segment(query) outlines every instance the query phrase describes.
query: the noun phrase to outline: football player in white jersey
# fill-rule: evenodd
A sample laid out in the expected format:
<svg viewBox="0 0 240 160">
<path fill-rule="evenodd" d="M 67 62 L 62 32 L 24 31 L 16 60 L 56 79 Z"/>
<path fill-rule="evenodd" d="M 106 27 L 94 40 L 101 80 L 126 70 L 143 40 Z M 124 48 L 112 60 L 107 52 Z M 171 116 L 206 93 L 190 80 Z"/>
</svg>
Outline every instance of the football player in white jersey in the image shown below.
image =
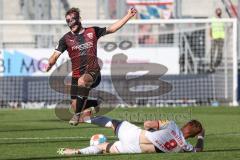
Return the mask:
<svg viewBox="0 0 240 160">
<path fill-rule="evenodd" d="M 174 121 L 164 121 L 160 120 L 152 121 L 146 121 L 144 124 L 144 130 L 139 127 L 126 121 L 120 121 L 111 119 L 103 116 L 99 116 L 88 120 L 88 122 L 102 126 L 107 127 L 112 127 L 119 140 L 113 143 L 106 142 L 95 146 L 91 146 L 81 149 L 60 148 L 57 152 L 61 155 L 91 154 L 110 153 L 149 153 L 160 152 L 164 153 L 173 152 L 199 152 L 203 150 L 203 143 L 205 132 L 200 122 L 196 120 L 192 120 L 188 122 L 180 129 Z M 186 141 L 186 139 L 197 136 L 197 143 L 194 147 Z"/>
</svg>

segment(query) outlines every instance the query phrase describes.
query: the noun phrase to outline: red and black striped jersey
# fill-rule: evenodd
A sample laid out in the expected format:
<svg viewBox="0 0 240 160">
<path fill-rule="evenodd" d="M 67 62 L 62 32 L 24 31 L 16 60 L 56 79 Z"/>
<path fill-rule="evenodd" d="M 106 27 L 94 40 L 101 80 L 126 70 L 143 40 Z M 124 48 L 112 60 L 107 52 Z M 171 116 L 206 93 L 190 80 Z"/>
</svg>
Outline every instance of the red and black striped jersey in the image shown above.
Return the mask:
<svg viewBox="0 0 240 160">
<path fill-rule="evenodd" d="M 72 32 L 71 31 L 67 33 L 60 39 L 58 44 L 55 50 L 61 53 L 62 53 L 66 50 L 67 50 L 72 63 L 72 76 L 75 77 L 79 77 L 84 73 L 87 71 L 99 71 L 100 67 L 98 63 L 97 54 L 97 42 L 100 37 L 105 35 L 106 33 L 106 28 L 94 27 L 90 27 L 88 28 L 84 28 L 80 33 L 76 34 Z"/>
</svg>

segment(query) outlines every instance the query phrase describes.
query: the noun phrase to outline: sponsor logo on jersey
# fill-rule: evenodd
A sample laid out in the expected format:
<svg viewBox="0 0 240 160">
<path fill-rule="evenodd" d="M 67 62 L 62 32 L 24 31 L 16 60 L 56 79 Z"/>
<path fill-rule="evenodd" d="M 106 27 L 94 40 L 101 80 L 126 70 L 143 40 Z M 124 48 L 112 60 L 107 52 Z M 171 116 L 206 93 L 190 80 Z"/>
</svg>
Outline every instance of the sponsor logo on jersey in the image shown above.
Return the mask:
<svg viewBox="0 0 240 160">
<path fill-rule="evenodd" d="M 90 38 L 88 39 L 93 39 L 93 33 L 87 33 L 87 36 Z"/>
<path fill-rule="evenodd" d="M 83 51 L 82 50 L 88 49 L 93 47 L 93 42 L 88 42 L 80 45 L 76 45 L 72 47 L 73 52 L 75 50 Z"/>
<path fill-rule="evenodd" d="M 170 132 L 178 142 L 181 147 L 183 144 L 183 142 L 180 136 L 178 135 L 177 134 L 174 130 L 170 130 L 172 131 Z"/>
</svg>

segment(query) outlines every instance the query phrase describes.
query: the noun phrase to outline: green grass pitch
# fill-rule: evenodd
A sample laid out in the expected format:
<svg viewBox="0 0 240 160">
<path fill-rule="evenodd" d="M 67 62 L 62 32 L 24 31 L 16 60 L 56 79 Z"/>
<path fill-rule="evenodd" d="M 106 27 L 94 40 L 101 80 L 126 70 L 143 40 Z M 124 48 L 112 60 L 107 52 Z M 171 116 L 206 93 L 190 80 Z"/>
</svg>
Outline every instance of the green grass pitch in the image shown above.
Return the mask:
<svg viewBox="0 0 240 160">
<path fill-rule="evenodd" d="M 0 159 L 20 159 L 24 160 L 31 159 L 110 159 L 117 159 L 121 160 L 126 159 L 146 159 L 150 160 L 154 159 L 171 160 L 176 159 L 185 160 L 189 159 L 198 160 L 227 160 L 240 159 L 240 108 L 222 107 L 185 107 L 163 108 L 150 108 L 122 108 L 116 109 L 106 115 L 119 119 L 125 119 L 134 122 L 138 125 L 142 126 L 144 120 L 149 119 L 155 119 L 159 118 L 164 119 L 174 119 L 180 125 L 192 118 L 200 120 L 203 124 L 206 131 L 205 145 L 204 152 L 200 153 L 172 153 L 168 154 L 164 153 L 146 154 L 133 154 L 101 155 L 81 155 L 73 157 L 60 156 L 55 153 L 58 147 L 85 147 L 89 145 L 89 139 L 93 134 L 100 133 L 104 134 L 109 137 L 109 141 L 114 141 L 116 138 L 110 129 L 102 128 L 89 124 L 81 124 L 75 127 L 70 125 L 64 121 L 60 121 L 55 115 L 54 110 L 47 109 L 37 110 L 32 110 L 0 109 Z M 195 145 L 195 140 L 191 138 L 190 142 Z"/>
</svg>

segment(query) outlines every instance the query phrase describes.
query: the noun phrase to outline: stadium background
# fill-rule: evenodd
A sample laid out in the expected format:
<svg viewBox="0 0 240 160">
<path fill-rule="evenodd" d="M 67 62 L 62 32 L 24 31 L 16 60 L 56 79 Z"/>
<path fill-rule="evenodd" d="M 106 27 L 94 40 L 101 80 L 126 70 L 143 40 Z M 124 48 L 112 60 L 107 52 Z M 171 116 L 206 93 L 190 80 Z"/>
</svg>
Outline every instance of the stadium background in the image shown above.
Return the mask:
<svg viewBox="0 0 240 160">
<path fill-rule="evenodd" d="M 200 119 L 206 127 L 208 138 L 207 152 L 196 158 L 213 159 L 217 154 L 219 159 L 225 157 L 233 159 L 240 153 L 238 145 L 239 137 L 239 109 L 230 107 L 238 105 L 238 73 L 240 58 L 239 34 L 240 30 L 238 15 L 240 9 L 238 0 L 191 0 L 155 0 L 151 1 L 137 0 L 90 0 L 86 1 L 74 0 L 15 0 L 10 2 L 6 0 L 0 0 L 0 113 L 1 117 L 0 144 L 0 153 L 4 153 L 0 158 L 5 159 L 59 159 L 54 150 L 62 145 L 73 146 L 84 146 L 88 145 L 88 139 L 92 134 L 101 132 L 112 138 L 110 140 L 116 139 L 109 131 L 88 125 L 82 125 L 77 128 L 73 128 L 63 121 L 59 121 L 59 116 L 56 110 L 56 104 L 68 104 L 69 94 L 56 92 L 49 84 L 51 73 L 45 73 L 44 68 L 59 39 L 68 29 L 64 20 L 64 13 L 71 7 L 80 7 L 83 26 L 107 26 L 123 16 L 129 7 L 134 6 L 138 11 L 137 17 L 116 33 L 101 38 L 98 45 L 98 56 L 104 63 L 102 71 L 103 75 L 101 85 L 90 94 L 94 97 L 100 97 L 104 99 L 103 107 L 107 108 L 106 113 L 115 118 L 128 120 L 136 123 L 141 126 L 143 121 L 149 119 L 172 119 L 182 124 L 191 118 Z M 112 71 L 112 57 L 121 53 L 126 55 L 131 63 L 150 64 L 156 63 L 166 66 L 156 70 L 157 74 L 141 80 L 142 85 L 137 87 L 138 81 L 126 81 L 126 72 L 130 70 L 122 65 L 116 67 L 123 67 L 123 75 L 118 70 Z M 210 34 L 210 30 L 216 8 L 221 8 L 223 13 L 222 18 L 218 23 L 223 23 L 225 27 L 225 34 L 222 64 L 216 68 L 216 72 L 209 72 L 210 53 L 213 46 Z M 163 88 L 167 86 L 166 91 L 151 92 L 155 83 Z M 67 59 L 67 53 L 65 53 L 58 62 L 57 66 L 62 65 Z M 136 91 L 145 92 L 144 96 L 130 93 L 131 89 Z M 132 155 L 131 158 L 147 158 L 148 155 Z M 167 159 L 175 159 L 175 155 L 161 157 Z M 113 157 L 119 159 L 130 157 L 127 155 Z M 190 158 L 194 155 L 184 155 L 180 159 Z M 159 158 L 153 154 L 149 154 L 153 159 Z M 168 82 L 171 86 L 165 85 L 159 82 Z M 49 150 L 44 150 L 46 144 Z M 215 136 L 221 140 L 214 140 Z M 134 89 L 128 86 L 136 86 Z M 111 159 L 112 157 L 101 157 Z M 58 84 L 59 88 L 64 87 Z"/>
<path fill-rule="evenodd" d="M 136 62 L 155 63 L 164 65 L 168 70 L 161 79 L 169 81 L 172 85 L 172 90 L 161 95 L 147 92 L 145 97 L 136 97 L 132 104 L 143 105 L 221 105 L 237 105 L 237 37 L 236 19 L 227 19 L 237 17 L 237 8 L 236 1 L 203 1 L 200 5 L 194 1 L 136 1 L 132 0 L 124 1 L 94 1 L 90 3 L 75 1 L 26 1 L 28 0 L 15 1 L 10 4 L 3 0 L 1 7 L 1 16 L 3 21 L 1 23 L 1 71 L 1 107 L 25 107 L 32 103 L 39 103 L 38 107 L 47 107 L 69 97 L 52 89 L 48 84 L 48 79 L 51 74 L 44 73 L 44 67 L 47 63 L 47 59 L 57 44 L 59 39 L 68 29 L 63 21 L 64 17 L 64 12 L 71 6 L 75 6 L 81 8 L 81 15 L 85 26 L 97 25 L 100 26 L 107 26 L 115 21 L 105 19 L 116 19 L 122 17 L 130 6 L 135 6 L 138 10 L 137 21 L 130 23 L 124 28 L 114 35 L 103 37 L 99 43 L 99 58 L 104 62 L 102 70 L 103 80 L 101 84 L 97 89 L 117 96 L 115 85 L 128 90 L 127 85 L 116 79 L 116 75 L 114 72 L 115 80 L 115 84 L 113 88 L 110 81 L 114 79 L 110 73 L 112 63 L 111 58 L 118 53 L 124 53 L 129 57 L 128 61 Z M 224 42 L 218 54 L 222 54 L 223 57 L 221 65 L 217 67 L 216 72 L 209 74 L 210 62 L 210 55 L 214 46 L 210 36 L 211 21 L 215 15 L 215 8 L 221 8 L 223 11 L 223 17 L 222 22 L 225 26 L 225 35 Z M 116 46 L 125 45 L 129 45 L 129 50 L 117 46 L 115 51 L 107 51 L 105 47 L 111 47 L 112 41 Z M 134 88 L 143 92 L 155 87 L 150 85 L 140 86 Z M 68 58 L 66 53 L 58 62 L 58 67 Z M 113 101 L 107 97 L 102 97 L 106 101 Z M 120 103 L 122 104 L 121 98 L 118 97 Z M 100 97 L 105 95 L 96 95 Z"/>
</svg>

